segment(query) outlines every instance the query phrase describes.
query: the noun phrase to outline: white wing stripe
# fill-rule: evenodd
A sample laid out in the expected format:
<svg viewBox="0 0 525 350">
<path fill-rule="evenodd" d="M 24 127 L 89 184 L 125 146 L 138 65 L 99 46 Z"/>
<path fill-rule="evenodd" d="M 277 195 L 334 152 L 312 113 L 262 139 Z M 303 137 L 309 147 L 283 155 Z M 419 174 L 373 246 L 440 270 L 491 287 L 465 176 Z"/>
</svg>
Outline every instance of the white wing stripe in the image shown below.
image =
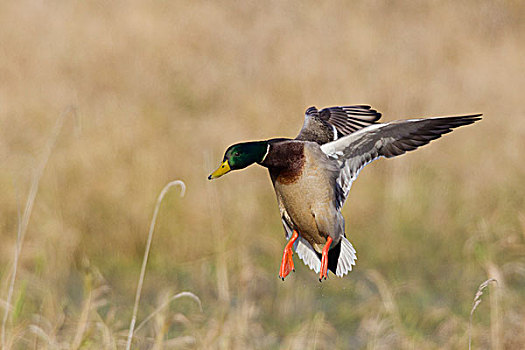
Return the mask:
<svg viewBox="0 0 525 350">
<path fill-rule="evenodd" d="M 337 151 L 341 151 L 354 141 L 359 138 L 362 134 L 371 132 L 372 131 L 383 127 L 389 124 L 374 124 L 369 126 L 352 133 L 335 141 L 331 142 L 321 145 L 321 150 L 327 155 L 331 156 L 337 152 Z"/>
<path fill-rule="evenodd" d="M 336 127 L 333 125 L 331 125 L 332 127 L 334 137 L 333 139 L 334 141 L 338 139 L 338 133 Z"/>
</svg>

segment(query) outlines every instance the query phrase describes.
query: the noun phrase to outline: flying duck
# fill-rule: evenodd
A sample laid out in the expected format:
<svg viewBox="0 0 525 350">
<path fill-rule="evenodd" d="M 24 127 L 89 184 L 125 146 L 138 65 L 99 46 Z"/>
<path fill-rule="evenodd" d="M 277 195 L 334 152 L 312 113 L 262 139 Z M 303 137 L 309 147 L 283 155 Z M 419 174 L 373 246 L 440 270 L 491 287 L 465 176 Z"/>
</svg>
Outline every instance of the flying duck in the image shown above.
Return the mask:
<svg viewBox="0 0 525 350">
<path fill-rule="evenodd" d="M 306 110 L 303 127 L 295 139 L 280 138 L 234 144 L 226 150 L 222 163 L 207 179 L 215 179 L 233 170 L 243 169 L 255 162 L 268 169 L 275 191 L 287 242 L 283 255 L 279 275 L 282 280 L 294 269 L 292 248 L 306 265 L 319 274 L 319 281 L 326 280 L 328 269 L 340 278 L 350 272 L 357 258 L 355 249 L 345 236 L 345 222 L 341 209 L 349 193 L 351 185 L 363 167 L 379 157 L 391 158 L 425 145 L 458 127 L 471 124 L 481 119 L 481 114 L 401 120 L 379 124 L 381 113 L 367 105 L 355 105 L 324 108 L 320 110 L 313 106 Z"/>
</svg>

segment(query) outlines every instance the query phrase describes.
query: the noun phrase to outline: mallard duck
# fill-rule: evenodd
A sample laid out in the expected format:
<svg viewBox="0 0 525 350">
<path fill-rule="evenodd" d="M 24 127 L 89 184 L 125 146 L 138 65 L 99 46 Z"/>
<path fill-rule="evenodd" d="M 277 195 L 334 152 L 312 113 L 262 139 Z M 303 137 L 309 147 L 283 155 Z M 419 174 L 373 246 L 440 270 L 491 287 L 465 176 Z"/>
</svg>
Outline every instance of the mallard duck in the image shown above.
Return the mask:
<svg viewBox="0 0 525 350">
<path fill-rule="evenodd" d="M 379 124 L 381 113 L 367 105 L 356 105 L 324 108 L 320 110 L 313 106 L 306 110 L 303 127 L 295 139 L 280 138 L 261 141 L 245 142 L 232 145 L 226 151 L 221 165 L 207 179 L 215 179 L 233 170 L 243 169 L 255 162 L 268 169 L 274 187 L 287 240 L 278 276 L 283 280 L 294 268 L 292 248 L 306 265 L 319 274 L 320 281 L 327 278 L 327 270 L 332 271 L 337 277 L 342 277 L 352 270 L 356 260 L 356 251 L 345 235 L 345 222 L 341 209 L 349 193 L 352 184 L 363 167 L 379 157 L 391 158 L 424 145 L 457 127 L 471 124 L 480 119 L 481 114 L 401 120 Z"/>
</svg>

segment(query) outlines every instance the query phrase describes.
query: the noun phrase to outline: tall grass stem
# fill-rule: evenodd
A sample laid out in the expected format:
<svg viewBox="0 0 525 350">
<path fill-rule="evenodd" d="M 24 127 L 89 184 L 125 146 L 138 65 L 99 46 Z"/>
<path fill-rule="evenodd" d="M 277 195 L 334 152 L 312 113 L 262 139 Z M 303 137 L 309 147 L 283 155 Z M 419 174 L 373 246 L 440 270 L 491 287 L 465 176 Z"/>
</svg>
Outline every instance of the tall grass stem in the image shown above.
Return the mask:
<svg viewBox="0 0 525 350">
<path fill-rule="evenodd" d="M 158 313 L 161 311 L 173 301 L 180 298 L 184 297 L 188 297 L 196 301 L 198 304 L 201 312 L 203 311 L 202 306 L 202 304 L 200 298 L 194 294 L 190 292 L 181 292 L 177 294 L 172 296 L 165 302 L 156 309 L 149 315 L 136 327 L 135 332 L 137 332 L 150 320 Z"/>
<path fill-rule="evenodd" d="M 488 285 L 492 282 L 498 283 L 496 279 L 492 278 L 490 278 L 482 283 L 478 288 L 473 301 L 473 305 L 470 314 L 468 332 L 468 345 L 469 350 L 471 350 L 471 335 L 472 321 L 473 315 L 476 309 L 481 302 L 481 297 L 483 294 L 483 290 L 488 287 Z"/>
<path fill-rule="evenodd" d="M 71 114 L 76 116 L 76 108 L 73 106 L 68 106 L 61 114 L 56 121 L 50 137 L 43 152 L 41 160 L 33 176 L 30 189 L 23 214 L 21 218 L 19 213 L 17 236 L 17 240 L 14 255 L 13 267 L 11 273 L 6 302 L 6 306 L 3 317 L 1 331 L 1 339 L 2 349 L 5 349 L 6 326 L 9 316 L 9 312 L 11 308 L 11 301 L 13 296 L 15 283 L 16 279 L 21 251 L 23 243 L 29 222 L 41 179 L 64 123 L 65 118 Z"/>
<path fill-rule="evenodd" d="M 185 195 L 186 186 L 184 182 L 179 180 L 175 180 L 166 184 L 158 196 L 152 219 L 150 225 L 145 251 L 140 274 L 136 293 L 132 317 L 130 324 L 127 340 L 126 349 L 127 350 L 131 349 L 131 344 L 138 311 L 139 304 L 142 290 L 147 263 L 151 246 L 153 234 L 159 210 L 162 201 L 165 195 L 170 188 L 177 185 L 181 187 L 181 197 Z"/>
</svg>

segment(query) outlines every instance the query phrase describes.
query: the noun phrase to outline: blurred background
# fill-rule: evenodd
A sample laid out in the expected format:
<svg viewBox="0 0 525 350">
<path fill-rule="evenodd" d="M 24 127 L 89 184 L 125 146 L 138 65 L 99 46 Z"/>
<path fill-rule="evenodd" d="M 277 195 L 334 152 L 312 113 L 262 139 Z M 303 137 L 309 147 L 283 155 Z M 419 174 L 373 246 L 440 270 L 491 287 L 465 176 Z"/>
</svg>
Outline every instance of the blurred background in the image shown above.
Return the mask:
<svg viewBox="0 0 525 350">
<path fill-rule="evenodd" d="M 319 349 L 468 348 L 469 316 L 479 284 L 492 277 L 499 281 L 488 286 L 472 319 L 472 348 L 512 349 L 525 348 L 525 116 L 523 107 L 525 42 L 525 3 L 518 1 L 362 2 L 114 1 L 1 1 L 0 5 L 0 312 L 5 316 L 3 346 L 15 349 L 65 348 L 112 349 L 124 347 L 148 231 L 157 196 L 165 184 L 178 178 L 187 184 L 183 199 L 178 188 L 169 190 L 160 208 L 137 321 L 153 316 L 135 332 L 134 348 L 265 349 Z M 426 147 L 397 159 L 376 161 L 361 172 L 344 209 L 348 235 L 358 252 L 357 267 L 343 280 L 332 276 L 320 285 L 318 277 L 295 257 L 296 271 L 283 282 L 277 278 L 285 239 L 274 194 L 266 169 L 255 166 L 209 183 L 207 176 L 219 163 L 227 146 L 240 141 L 295 136 L 302 125 L 305 108 L 368 103 L 383 113 L 383 120 L 475 113 L 484 113 L 484 121 L 457 130 Z M 24 235 L 16 276 L 12 284 L 17 232 Z M 169 299 L 181 291 L 193 292 L 202 302 L 202 311 L 192 298 Z"/>
</svg>

